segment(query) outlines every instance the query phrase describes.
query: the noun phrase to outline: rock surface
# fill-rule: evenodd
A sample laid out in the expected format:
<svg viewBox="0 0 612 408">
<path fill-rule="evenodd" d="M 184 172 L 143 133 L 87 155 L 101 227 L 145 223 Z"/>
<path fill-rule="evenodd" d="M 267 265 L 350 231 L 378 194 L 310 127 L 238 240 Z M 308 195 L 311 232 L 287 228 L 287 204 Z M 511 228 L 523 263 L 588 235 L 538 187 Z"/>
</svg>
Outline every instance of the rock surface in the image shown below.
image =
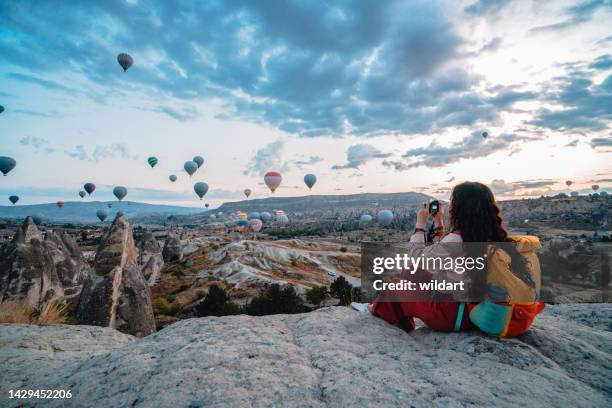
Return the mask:
<svg viewBox="0 0 612 408">
<path fill-rule="evenodd" d="M 165 241 L 164 247 L 162 253 L 163 251 L 163 261 L 168 262 L 178 261 L 182 259 L 183 255 L 182 245 L 180 239 L 174 234 L 170 234 Z"/>
<path fill-rule="evenodd" d="M 49 247 L 43 239 L 42 235 L 34 223 L 31 217 L 27 217 L 23 224 L 17 231 L 12 241 L 0 248 L 0 302 L 8 301 L 24 303 L 37 308 L 47 301 L 56 298 L 64 297 L 64 291 L 57 272 L 53 256 Z"/>
<path fill-rule="evenodd" d="M 142 269 L 143 276 L 146 279 L 149 286 L 153 286 L 158 280 L 160 276 L 162 267 L 164 266 L 164 260 L 162 254 L 162 250 L 157 240 L 151 231 L 146 230 L 139 245 L 139 251 L 138 262 Z"/>
<path fill-rule="evenodd" d="M 17 325 L 0 327 L 0 366 L 10 366 L 12 376 L 0 376 L 0 393 L 9 388 L 43 388 L 72 389 L 72 400 L 46 400 L 43 406 L 290 406 L 334 407 L 357 406 L 472 407 L 476 406 L 587 407 L 612 406 L 612 305 L 552 305 L 539 317 L 531 331 L 519 339 L 498 340 L 475 333 L 436 333 L 421 326 L 412 333 L 406 333 L 378 319 L 341 307 L 329 308 L 306 314 L 257 317 L 239 316 L 182 320 L 148 337 L 134 341 L 123 335 L 113 339 L 109 331 L 87 326 L 40 327 Z"/>
<path fill-rule="evenodd" d="M 45 238 L 45 243 L 49 249 L 53 258 L 59 279 L 63 287 L 65 296 L 76 295 L 80 293 L 83 283 L 92 271 L 85 259 L 75 239 L 71 236 L 67 234 L 59 235 L 53 232 L 48 231 Z"/>
<path fill-rule="evenodd" d="M 76 320 L 80 323 L 109 327 L 138 336 L 145 336 L 155 331 L 155 323 L 151 300 L 150 290 L 137 263 L 137 256 L 131 227 L 126 219 L 121 215 L 117 215 L 107 234 L 101 242 L 94 263 L 94 275 L 86 280 L 75 313 Z"/>
</svg>

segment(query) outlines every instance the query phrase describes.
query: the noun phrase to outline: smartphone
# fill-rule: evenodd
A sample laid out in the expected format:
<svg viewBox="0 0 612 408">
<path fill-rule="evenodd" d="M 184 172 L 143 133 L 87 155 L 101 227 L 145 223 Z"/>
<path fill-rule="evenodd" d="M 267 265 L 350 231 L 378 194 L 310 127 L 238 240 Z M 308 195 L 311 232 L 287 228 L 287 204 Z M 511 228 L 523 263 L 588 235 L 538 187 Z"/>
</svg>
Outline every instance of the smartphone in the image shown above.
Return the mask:
<svg viewBox="0 0 612 408">
<path fill-rule="evenodd" d="M 434 216 L 438 213 L 439 209 L 439 201 L 437 200 L 432 200 L 429 204 L 429 213 L 433 216 Z"/>
</svg>

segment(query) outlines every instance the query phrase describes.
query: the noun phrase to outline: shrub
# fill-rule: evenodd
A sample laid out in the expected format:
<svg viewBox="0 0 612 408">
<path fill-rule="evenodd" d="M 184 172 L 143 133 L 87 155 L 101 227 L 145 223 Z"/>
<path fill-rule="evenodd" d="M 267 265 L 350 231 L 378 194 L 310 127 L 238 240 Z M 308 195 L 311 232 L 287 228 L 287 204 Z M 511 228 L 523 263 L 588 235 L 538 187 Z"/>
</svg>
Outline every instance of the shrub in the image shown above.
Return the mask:
<svg viewBox="0 0 612 408">
<path fill-rule="evenodd" d="M 45 326 L 60 324 L 65 324 L 67 321 L 67 306 L 62 300 L 54 299 L 43 304 L 40 310 L 35 309 L 27 305 L 15 302 L 7 302 L 0 304 L 0 323 L 11 323 L 34 324 Z"/>
<path fill-rule="evenodd" d="M 211 285 L 208 293 L 205 297 L 195 308 L 195 312 L 197 317 L 212 316 L 223 316 L 240 314 L 241 310 L 239 305 L 230 301 L 230 298 L 226 291 L 216 285 Z"/>
<path fill-rule="evenodd" d="M 340 305 L 348 305 L 352 301 L 353 289 L 352 285 L 342 276 L 339 276 L 330 286 L 330 293 L 334 296 L 340 300 Z"/>
<path fill-rule="evenodd" d="M 155 299 L 153 303 L 153 307 L 155 314 L 168 314 L 171 310 L 171 306 L 169 302 L 163 297 L 159 297 Z"/>
<path fill-rule="evenodd" d="M 278 284 L 273 284 L 264 292 L 253 298 L 249 304 L 245 308 L 245 313 L 251 315 L 260 316 L 274 314 L 289 314 L 300 313 L 305 311 L 303 300 L 300 295 L 296 292 L 294 287 L 289 285 L 282 287 Z"/>
<path fill-rule="evenodd" d="M 206 296 L 206 292 L 204 290 L 200 289 L 196 291 L 196 297 L 199 299 L 201 299 L 205 297 Z"/>
<path fill-rule="evenodd" d="M 297 267 L 298 265 L 298 263 L 296 259 L 292 257 L 290 261 L 290 263 L 293 267 Z"/>
<path fill-rule="evenodd" d="M 40 310 L 37 317 L 37 324 L 43 326 L 47 326 L 59 324 L 63 324 L 67 322 L 67 306 L 63 300 L 58 300 L 56 299 L 45 303 Z"/>
<path fill-rule="evenodd" d="M 21 304 L 14 302 L 5 302 L 0 304 L 0 323 L 18 323 L 27 324 L 31 323 L 32 310 L 28 305 Z"/>
<path fill-rule="evenodd" d="M 340 252 L 346 253 L 347 252 L 347 248 L 345 247 L 341 247 L 340 250 Z"/>
<path fill-rule="evenodd" d="M 317 306 L 327 297 L 328 293 L 328 288 L 321 286 L 315 286 L 310 288 L 305 291 L 305 296 L 308 302 Z"/>
</svg>

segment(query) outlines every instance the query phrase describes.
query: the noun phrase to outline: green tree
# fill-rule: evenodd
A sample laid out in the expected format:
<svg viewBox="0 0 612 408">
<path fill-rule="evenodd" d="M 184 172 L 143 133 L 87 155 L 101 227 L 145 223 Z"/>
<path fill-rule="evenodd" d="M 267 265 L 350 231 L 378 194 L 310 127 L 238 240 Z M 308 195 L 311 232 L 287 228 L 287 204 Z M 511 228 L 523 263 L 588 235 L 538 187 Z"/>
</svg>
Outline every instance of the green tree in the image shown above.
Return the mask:
<svg viewBox="0 0 612 408">
<path fill-rule="evenodd" d="M 220 316 L 241 314 L 240 305 L 230 301 L 230 298 L 226 291 L 216 285 L 209 286 L 209 291 L 205 298 L 195 307 L 195 312 L 198 317 L 211 316 Z"/>
<path fill-rule="evenodd" d="M 245 308 L 246 314 L 260 316 L 274 314 L 287 314 L 300 313 L 305 311 L 303 300 L 300 295 L 296 292 L 294 287 L 289 285 L 282 287 L 278 284 L 273 284 L 264 292 L 253 298 L 249 304 Z"/>
<path fill-rule="evenodd" d="M 340 305 L 348 305 L 352 301 L 353 287 L 342 275 L 333 281 L 330 287 L 330 292 L 332 295 L 340 300 Z"/>
<path fill-rule="evenodd" d="M 326 298 L 329 292 L 327 288 L 323 286 L 315 286 L 310 288 L 305 291 L 305 297 L 308 302 L 317 306 Z"/>
</svg>

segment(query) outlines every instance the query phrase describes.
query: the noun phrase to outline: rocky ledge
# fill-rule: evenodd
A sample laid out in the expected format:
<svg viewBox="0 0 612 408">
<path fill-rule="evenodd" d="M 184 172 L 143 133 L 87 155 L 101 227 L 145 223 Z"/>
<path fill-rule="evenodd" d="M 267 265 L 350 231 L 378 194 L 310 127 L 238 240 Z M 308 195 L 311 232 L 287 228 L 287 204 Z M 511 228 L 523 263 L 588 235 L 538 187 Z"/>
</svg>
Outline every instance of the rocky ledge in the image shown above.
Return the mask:
<svg viewBox="0 0 612 408">
<path fill-rule="evenodd" d="M 70 400 L 36 401 L 36 405 L 137 407 L 160 406 L 184 407 L 209 406 L 332 406 L 471 407 L 475 406 L 592 407 L 612 406 L 612 305 L 550 305 L 530 331 L 519 339 L 498 340 L 475 333 L 437 333 L 421 327 L 411 333 L 406 333 L 378 319 L 342 307 L 328 308 L 307 314 L 258 317 L 240 316 L 183 320 L 149 336 L 140 339 L 106 328 L 87 326 L 58 326 L 45 328 L 25 325 L 0 325 L 0 365 L 4 368 L 0 380 L 0 394 L 6 397 L 9 389 L 70 389 L 74 397 Z M 24 402 L 4 399 L 5 406 L 16 406 Z"/>
</svg>

